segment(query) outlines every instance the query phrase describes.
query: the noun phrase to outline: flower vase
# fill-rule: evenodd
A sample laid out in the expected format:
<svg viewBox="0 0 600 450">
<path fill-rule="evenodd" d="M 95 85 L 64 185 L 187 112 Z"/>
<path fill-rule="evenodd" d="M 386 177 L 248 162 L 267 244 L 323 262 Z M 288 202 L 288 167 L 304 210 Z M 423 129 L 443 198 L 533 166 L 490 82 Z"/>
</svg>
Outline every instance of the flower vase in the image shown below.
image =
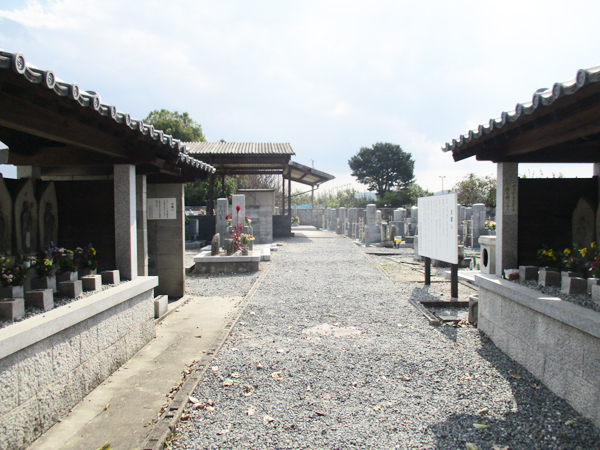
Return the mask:
<svg viewBox="0 0 600 450">
<path fill-rule="evenodd" d="M 33 278 L 31 282 L 31 286 L 33 290 L 40 289 L 52 289 L 53 293 L 57 293 L 57 281 L 55 277 L 47 277 L 45 278 Z"/>
<path fill-rule="evenodd" d="M 78 272 L 64 272 L 62 273 L 57 275 L 57 281 L 58 283 L 66 281 L 72 281 L 70 282 L 77 281 L 78 279 Z"/>
<path fill-rule="evenodd" d="M 92 275 L 96 275 L 97 273 L 97 269 L 80 269 L 78 273 L 80 278 L 84 276 Z"/>
<path fill-rule="evenodd" d="M 24 291 L 23 286 L 10 286 L 6 287 L 0 288 L 0 298 L 5 299 L 24 298 Z"/>
</svg>

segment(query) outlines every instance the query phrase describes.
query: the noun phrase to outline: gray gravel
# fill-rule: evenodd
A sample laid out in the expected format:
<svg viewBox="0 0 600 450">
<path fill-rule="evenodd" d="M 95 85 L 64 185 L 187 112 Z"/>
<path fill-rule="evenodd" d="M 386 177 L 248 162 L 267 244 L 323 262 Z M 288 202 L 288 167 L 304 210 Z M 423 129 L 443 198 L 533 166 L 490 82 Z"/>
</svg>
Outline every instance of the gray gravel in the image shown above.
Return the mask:
<svg viewBox="0 0 600 450">
<path fill-rule="evenodd" d="M 562 293 L 560 287 L 544 286 L 539 285 L 537 281 L 531 281 L 533 280 L 525 281 L 515 280 L 514 282 L 532 289 L 537 290 L 549 296 L 556 297 L 569 302 L 600 312 L 600 304 L 599 304 L 592 300 L 590 294 L 568 294 Z"/>
<path fill-rule="evenodd" d="M 448 326 L 433 328 L 407 301 L 431 293 L 422 289 L 422 283 L 397 280 L 378 269 L 378 263 L 346 239 L 332 237 L 319 239 L 293 238 L 273 258 L 272 267 L 194 394 L 200 403 L 189 407 L 178 427 L 172 445 L 175 449 L 324 449 L 369 448 L 465 449 L 465 443 L 475 443 L 481 450 L 508 447 L 512 449 L 600 449 L 600 431 L 501 352 L 477 328 Z M 235 295 L 249 290 L 250 276 L 189 280 L 196 289 L 211 292 L 222 290 L 221 295 Z M 479 430 L 472 425 L 480 421 L 490 428 Z"/>
</svg>

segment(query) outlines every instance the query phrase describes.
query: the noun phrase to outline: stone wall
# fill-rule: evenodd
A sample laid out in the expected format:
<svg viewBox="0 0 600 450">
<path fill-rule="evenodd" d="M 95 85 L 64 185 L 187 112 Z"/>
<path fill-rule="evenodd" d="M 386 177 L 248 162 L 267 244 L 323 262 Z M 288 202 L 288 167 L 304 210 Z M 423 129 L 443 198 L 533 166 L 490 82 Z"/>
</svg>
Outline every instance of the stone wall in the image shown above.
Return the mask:
<svg viewBox="0 0 600 450">
<path fill-rule="evenodd" d="M 273 242 L 273 219 L 272 208 L 267 205 L 246 205 L 246 214 L 251 220 L 251 224 L 253 231 L 253 235 L 255 239 L 255 244 L 269 244 Z"/>
<path fill-rule="evenodd" d="M 600 313 L 559 299 L 546 296 L 538 292 L 491 275 L 476 276 L 476 282 L 479 286 L 478 328 L 488 335 L 501 350 L 528 370 L 558 396 L 566 400 L 575 409 L 600 427 Z"/>
<path fill-rule="evenodd" d="M 26 320 L 0 330 L 0 440 L 0 449 L 24 449 L 66 414 L 89 393 L 122 365 L 155 336 L 153 302 L 153 290 L 158 284 L 157 277 L 138 277 L 137 279 Z"/>
</svg>

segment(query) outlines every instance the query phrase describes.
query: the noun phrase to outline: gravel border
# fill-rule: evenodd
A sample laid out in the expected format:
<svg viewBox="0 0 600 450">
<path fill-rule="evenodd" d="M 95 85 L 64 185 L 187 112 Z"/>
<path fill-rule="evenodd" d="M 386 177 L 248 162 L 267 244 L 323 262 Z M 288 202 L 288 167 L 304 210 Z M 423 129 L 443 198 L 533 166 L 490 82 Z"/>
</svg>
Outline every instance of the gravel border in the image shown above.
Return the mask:
<svg viewBox="0 0 600 450">
<path fill-rule="evenodd" d="M 590 294 L 567 294 L 562 292 L 560 287 L 545 286 L 539 285 L 537 281 L 531 280 L 526 281 L 518 280 L 510 280 L 518 284 L 543 293 L 543 294 L 561 299 L 595 311 L 600 312 L 600 305 L 592 300 Z"/>
<path fill-rule="evenodd" d="M 600 431 L 536 380 L 533 376 L 501 352 L 484 334 L 472 327 L 430 327 L 422 316 L 407 301 L 423 297 L 422 283 L 392 281 L 351 242 L 337 238 L 293 238 L 280 250 L 269 274 L 247 306 L 238 323 L 189 403 L 170 445 L 175 449 L 375 448 L 464 449 L 466 443 L 475 443 L 481 450 L 496 447 L 515 449 L 584 449 L 600 447 Z M 226 277 L 212 281 L 220 284 L 221 294 L 242 292 L 248 280 L 241 277 Z"/>
</svg>

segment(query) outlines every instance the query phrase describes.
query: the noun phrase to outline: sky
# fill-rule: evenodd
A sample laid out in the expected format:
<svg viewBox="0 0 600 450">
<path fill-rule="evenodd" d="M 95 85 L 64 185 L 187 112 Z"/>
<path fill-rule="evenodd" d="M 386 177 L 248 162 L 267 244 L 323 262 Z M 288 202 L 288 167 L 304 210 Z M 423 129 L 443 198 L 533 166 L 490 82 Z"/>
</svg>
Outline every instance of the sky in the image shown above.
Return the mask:
<svg viewBox="0 0 600 450">
<path fill-rule="evenodd" d="M 58 78 L 99 94 L 102 101 L 143 120 L 150 111 L 163 108 L 188 113 L 201 125 L 208 141 L 249 142 L 290 142 L 296 154 L 293 160 L 337 176 L 321 188 L 326 190 L 347 185 L 365 190 L 350 174 L 348 160 L 362 148 L 380 142 L 392 142 L 413 155 L 417 183 L 433 192 L 447 189 L 470 173 L 495 176 L 495 165 L 470 158 L 457 163 L 440 148 L 447 142 L 530 99 L 536 90 L 574 77 L 578 69 L 600 65 L 600 34 L 596 32 L 600 2 L 574 0 L 567 3 L 555 1 L 426 1 L 232 0 L 207 1 L 199 0 L 68 0 L 32 1 L 2 0 L 0 4 L 0 50 L 23 53 L 27 62 L 43 69 L 52 69 Z M 519 172 L 527 174 L 592 177 L 592 165 L 522 165 Z"/>
</svg>

